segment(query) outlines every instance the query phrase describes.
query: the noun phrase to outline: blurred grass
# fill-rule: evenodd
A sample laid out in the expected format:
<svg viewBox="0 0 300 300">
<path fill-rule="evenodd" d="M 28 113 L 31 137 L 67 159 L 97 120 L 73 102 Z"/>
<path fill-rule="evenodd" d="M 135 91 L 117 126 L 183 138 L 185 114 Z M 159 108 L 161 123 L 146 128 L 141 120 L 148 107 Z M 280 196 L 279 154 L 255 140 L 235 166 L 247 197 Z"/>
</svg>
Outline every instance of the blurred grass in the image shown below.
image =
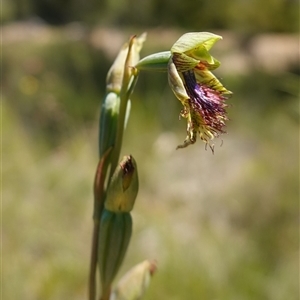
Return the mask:
<svg viewBox="0 0 300 300">
<path fill-rule="evenodd" d="M 254 69 L 240 75 L 225 68 L 222 75 L 225 86 L 234 91 L 234 97 L 230 100 L 228 134 L 216 141 L 215 155 L 205 150 L 202 142 L 183 150 L 175 151 L 176 146 L 185 139 L 185 120 L 177 121 L 180 107 L 168 87 L 165 74 L 141 74 L 133 98 L 132 113 L 125 136 L 123 154 L 132 154 L 137 160 L 140 174 L 141 188 L 134 212 L 134 233 L 128 254 L 120 275 L 133 265 L 146 258 L 158 260 L 158 270 L 144 299 L 240 299 L 298 300 L 299 267 L 298 246 L 299 220 L 299 101 L 299 74 L 290 66 L 279 72 L 269 72 L 257 64 Z M 104 91 L 104 78 L 110 63 L 108 56 L 84 40 L 66 40 L 63 33 L 57 29 L 53 38 L 44 43 L 37 41 L 30 43 L 25 41 L 3 46 L 3 91 L 2 114 L 3 138 L 2 146 L 3 200 L 3 299 L 84 299 L 86 295 L 92 223 L 92 183 L 97 160 L 97 124 L 99 107 Z"/>
</svg>

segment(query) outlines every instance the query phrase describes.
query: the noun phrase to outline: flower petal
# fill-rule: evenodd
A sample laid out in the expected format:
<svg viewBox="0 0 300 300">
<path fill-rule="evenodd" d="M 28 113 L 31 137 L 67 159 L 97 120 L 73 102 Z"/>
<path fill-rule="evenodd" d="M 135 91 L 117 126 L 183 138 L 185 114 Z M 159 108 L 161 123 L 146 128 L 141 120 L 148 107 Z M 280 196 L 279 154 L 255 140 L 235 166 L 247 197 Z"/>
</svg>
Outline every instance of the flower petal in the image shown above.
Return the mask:
<svg viewBox="0 0 300 300">
<path fill-rule="evenodd" d="M 199 61 L 189 56 L 184 53 L 180 53 L 174 52 L 171 58 L 175 65 L 177 70 L 179 73 L 194 69 L 199 63 Z"/>
<path fill-rule="evenodd" d="M 193 71 L 189 71 L 182 74 L 184 79 L 184 83 L 189 99 L 187 103 L 189 108 L 188 127 L 188 136 L 184 143 L 183 147 L 195 142 L 195 132 L 199 133 L 201 139 L 209 144 L 209 141 L 223 133 L 224 133 L 225 121 L 228 120 L 226 113 L 226 106 L 225 101 L 227 98 L 222 91 L 219 91 L 205 84 L 197 83 L 195 75 Z"/>
<path fill-rule="evenodd" d="M 204 46 L 206 50 L 210 50 L 210 49 L 214 44 L 214 43 L 222 38 L 221 36 L 213 34 L 214 33 L 204 32 L 193 32 L 191 33 L 187 33 L 181 36 L 174 44 L 171 49 L 171 52 L 176 52 L 181 53 L 194 50 L 193 49 L 199 48 L 200 44 Z"/>
<path fill-rule="evenodd" d="M 200 83 L 208 86 L 211 88 L 215 89 L 215 90 L 220 92 L 229 96 L 233 93 L 232 92 L 226 89 L 222 84 L 215 76 L 213 73 L 207 70 L 202 70 L 199 68 L 195 68 L 194 71 L 195 76 L 197 83 Z"/>
<path fill-rule="evenodd" d="M 189 97 L 187 93 L 182 80 L 180 76 L 172 59 L 169 60 L 168 69 L 168 78 L 169 84 L 173 92 L 177 98 L 181 101 L 184 106 L 185 104 L 185 103 Z"/>
</svg>

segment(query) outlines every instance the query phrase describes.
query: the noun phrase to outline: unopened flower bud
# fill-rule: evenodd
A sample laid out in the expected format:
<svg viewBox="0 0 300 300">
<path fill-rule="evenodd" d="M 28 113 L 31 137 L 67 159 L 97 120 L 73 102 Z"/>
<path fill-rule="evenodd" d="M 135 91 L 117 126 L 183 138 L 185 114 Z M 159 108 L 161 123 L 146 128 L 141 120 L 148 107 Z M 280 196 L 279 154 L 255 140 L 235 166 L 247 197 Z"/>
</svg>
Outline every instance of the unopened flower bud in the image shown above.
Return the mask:
<svg viewBox="0 0 300 300">
<path fill-rule="evenodd" d="M 99 237 L 98 252 L 98 259 L 101 281 L 102 289 L 102 293 L 106 294 L 110 289 L 111 284 L 119 269 L 122 263 L 128 247 L 130 241 L 132 230 L 132 219 L 130 213 L 117 213 L 109 211 L 104 209 L 101 216 L 100 225 Z"/>
<path fill-rule="evenodd" d="M 129 44 L 125 43 L 119 53 L 113 64 L 108 72 L 106 80 L 107 88 L 108 92 L 112 91 L 118 94 L 120 93 L 123 82 L 124 70 L 124 66 L 128 53 L 129 48 Z M 146 32 L 140 36 L 135 38 L 134 38 L 132 47 L 131 47 L 129 55 L 130 65 L 132 67 L 138 62 L 139 58 L 139 54 L 143 44 L 146 38 Z"/>
<path fill-rule="evenodd" d="M 109 92 L 106 96 L 102 105 L 100 118 L 99 129 L 99 152 L 100 158 L 102 157 L 108 148 L 112 147 L 115 143 L 116 134 L 118 118 L 119 111 L 120 99 L 117 94 L 113 92 Z"/>
<path fill-rule="evenodd" d="M 130 212 L 133 208 L 138 191 L 139 184 L 138 180 L 138 176 L 137 165 L 133 157 L 131 155 L 127 156 L 124 156 L 115 171 L 113 175 L 110 183 L 108 188 L 105 203 L 105 208 L 110 211 L 117 212 Z"/>
<path fill-rule="evenodd" d="M 150 283 L 151 278 L 153 274 L 156 270 L 156 262 L 147 260 L 139 264 L 134 267 L 125 274 L 118 283 L 109 300 L 137 300 L 141 299 L 144 294 Z"/>
</svg>

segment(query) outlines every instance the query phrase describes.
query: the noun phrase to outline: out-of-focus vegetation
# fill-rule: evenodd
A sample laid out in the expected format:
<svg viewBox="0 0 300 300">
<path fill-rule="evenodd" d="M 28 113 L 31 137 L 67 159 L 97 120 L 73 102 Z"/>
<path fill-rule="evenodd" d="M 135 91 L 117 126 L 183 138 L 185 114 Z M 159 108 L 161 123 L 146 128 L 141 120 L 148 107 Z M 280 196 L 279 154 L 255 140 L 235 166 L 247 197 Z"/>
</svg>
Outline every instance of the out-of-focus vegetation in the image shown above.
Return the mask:
<svg viewBox="0 0 300 300">
<path fill-rule="evenodd" d="M 258 33 L 264 31 L 275 32 L 285 32 L 296 31 L 299 25 L 298 17 L 299 12 L 298 8 L 299 4 L 297 0 L 272 0 L 264 1 L 256 0 L 252 1 L 236 0 L 229 1 L 217 0 L 211 1 L 203 0 L 197 1 L 161 0 L 142 1 L 136 0 L 104 0 L 100 1 L 94 0 L 85 1 L 79 0 L 68 0 L 64 1 L 58 0 L 14 0 L 16 1 L 3 0 L 3 16 L 6 23 L 14 19 L 24 19 L 37 17 L 51 24 L 59 25 L 77 21 L 83 22 L 87 25 L 93 25 L 97 24 L 123 27 L 124 26 L 136 27 L 165 26 L 184 28 L 192 30 L 199 28 L 205 29 L 206 28 L 231 29 L 237 31 L 250 33 Z"/>
<path fill-rule="evenodd" d="M 216 141 L 215 155 L 206 150 L 201 142 L 182 150 L 174 150 L 185 138 L 185 120 L 178 121 L 180 106 L 167 85 L 166 74 L 141 74 L 132 99 L 132 113 L 125 136 L 124 154 L 132 154 L 138 163 L 141 186 L 133 216 L 134 230 L 132 241 L 121 273 L 146 258 L 158 260 L 158 269 L 145 299 L 266 300 L 299 299 L 299 234 L 299 75 L 298 2 L 292 0 L 242 1 L 79 1 L 2 1 L 2 38 L 2 131 L 3 287 L 3 299 L 86 299 L 92 223 L 92 183 L 97 161 L 97 131 L 100 104 L 104 94 L 106 73 L 120 46 L 132 34 L 149 31 L 143 54 L 166 50 L 186 31 L 210 31 L 223 36 L 224 40 L 217 43 L 212 53 L 223 63 L 217 73 L 226 87 L 234 92 L 229 109 L 228 134 Z"/>
</svg>

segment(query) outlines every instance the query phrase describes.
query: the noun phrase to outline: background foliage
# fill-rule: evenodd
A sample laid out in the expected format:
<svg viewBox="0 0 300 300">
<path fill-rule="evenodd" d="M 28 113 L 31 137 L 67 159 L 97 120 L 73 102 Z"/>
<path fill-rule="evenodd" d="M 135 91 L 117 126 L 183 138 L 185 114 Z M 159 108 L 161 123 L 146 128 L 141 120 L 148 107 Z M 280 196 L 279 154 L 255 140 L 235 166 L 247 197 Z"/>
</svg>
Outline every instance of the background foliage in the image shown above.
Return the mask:
<svg viewBox="0 0 300 300">
<path fill-rule="evenodd" d="M 123 154 L 132 154 L 138 162 L 141 188 L 134 211 L 134 234 L 122 272 L 144 259 L 157 259 L 159 268 L 145 299 L 265 299 L 298 299 L 299 265 L 298 249 L 299 187 L 299 2 L 291 0 L 243 1 L 156 1 L 84 1 L 80 0 L 54 1 L 4 0 L 2 4 L 2 122 L 3 274 L 3 299 L 85 299 L 86 293 L 92 223 L 92 183 L 97 160 L 97 130 L 100 104 L 104 95 L 106 73 L 120 46 L 131 35 L 147 31 L 149 36 L 142 55 L 168 49 L 180 35 L 187 31 L 211 31 L 224 37 L 215 47 L 213 53 L 222 63 L 218 73 L 227 88 L 234 92 L 234 97 L 230 100 L 228 134 L 217 141 L 214 156 L 200 143 L 180 151 L 174 150 L 185 138 L 185 121 L 178 121 L 180 105 L 168 87 L 166 74 L 141 74 L 133 98 L 132 114 L 126 133 Z"/>
</svg>

